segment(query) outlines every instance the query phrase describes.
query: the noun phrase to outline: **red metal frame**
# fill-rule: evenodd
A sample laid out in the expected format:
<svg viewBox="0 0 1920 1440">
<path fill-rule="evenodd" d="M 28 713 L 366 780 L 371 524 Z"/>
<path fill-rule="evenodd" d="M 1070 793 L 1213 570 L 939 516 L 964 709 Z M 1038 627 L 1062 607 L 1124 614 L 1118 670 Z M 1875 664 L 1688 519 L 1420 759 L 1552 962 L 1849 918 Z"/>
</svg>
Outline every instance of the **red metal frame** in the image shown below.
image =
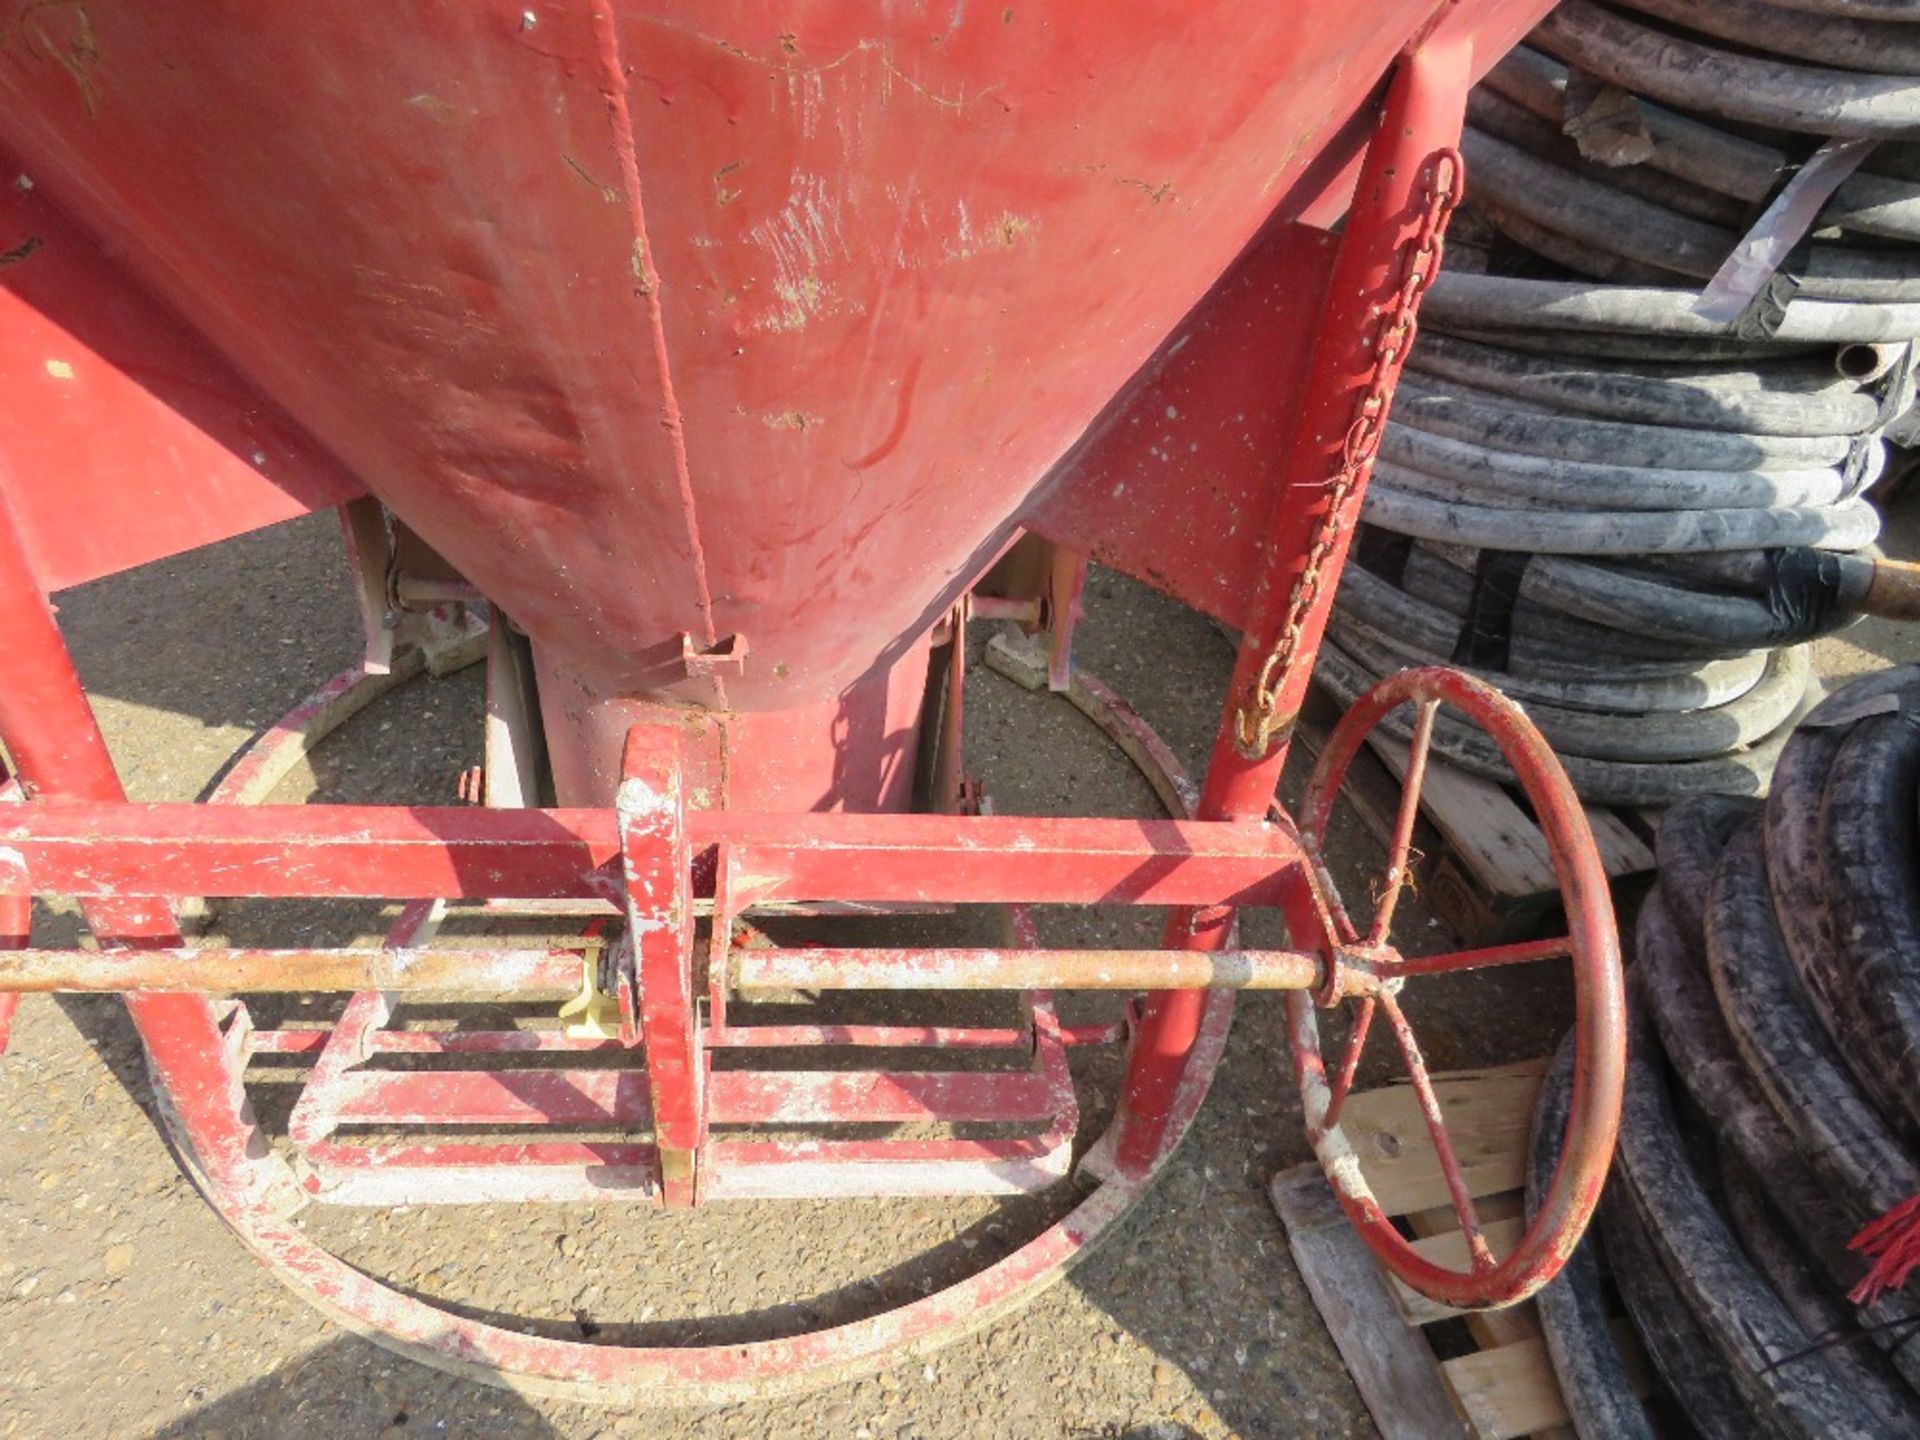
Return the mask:
<svg viewBox="0 0 1920 1440">
<path fill-rule="evenodd" d="M 1305 834 L 1269 810 L 1392 390 L 1459 173 L 1453 152 L 1472 69 L 1470 34 L 1445 11 L 1397 69 L 1330 269 L 1294 432 L 1257 541 L 1240 651 L 1195 816 L 1159 821 L 948 814 L 750 813 L 696 799 L 687 730 L 658 722 L 657 704 L 628 729 L 612 808 L 510 809 L 127 804 L 48 605 L 20 516 L 0 509 L 0 731 L 30 804 L 0 807 L 0 996 L 31 988 L 123 991 L 152 1063 L 165 1118 L 207 1194 L 243 1239 L 316 1303 L 405 1353 L 536 1389 L 595 1398 L 722 1399 L 857 1372 L 960 1334 L 1034 1293 L 1123 1214 L 1169 1157 L 1204 1094 L 1237 989 L 1283 989 L 1311 1136 L 1361 1233 L 1408 1284 L 1450 1304 L 1508 1304 L 1549 1279 L 1589 1217 L 1611 1149 L 1623 1065 L 1618 963 L 1598 860 L 1565 778 L 1521 713 L 1460 676 L 1410 671 L 1363 700 L 1337 734 L 1310 793 Z M 393 1291 L 320 1251 L 284 1217 L 308 1196 L 345 1203 L 612 1197 L 674 1206 L 789 1195 L 1010 1193 L 1061 1178 L 1079 1116 L 1065 1046 L 1123 1039 L 1131 1046 L 1115 1120 L 1084 1161 L 1094 1196 L 1010 1257 L 937 1296 L 833 1331 L 747 1346 L 640 1349 L 543 1340 L 451 1315 Z M 1338 1126 L 1339 1112 L 1376 1012 L 1396 1039 L 1450 1178 L 1459 1171 L 1399 994 L 1407 978 L 1564 955 L 1575 961 L 1582 1052 L 1566 1161 L 1517 1251 L 1496 1262 L 1457 1183 L 1471 1266 L 1453 1273 L 1419 1260 L 1379 1215 Z M 1564 940 L 1403 961 L 1389 938 L 1434 711 L 1445 702 L 1479 720 L 1513 761 L 1552 841 L 1570 917 Z M 1353 926 L 1317 854 L 1332 796 L 1365 731 L 1405 700 L 1423 706 L 1381 906 L 1365 935 Z M 807 903 L 1017 907 L 1015 944 L 991 949 L 784 949 L 735 944 L 735 922 L 761 906 Z M 199 895 L 415 900 L 389 943 L 375 950 L 273 951 L 185 947 L 170 902 Z M 728 999 L 767 989 L 1010 990 L 1026 998 L 1016 1027 L 751 1026 L 728 1020 Z M 572 991 L 583 966 L 620 1003 L 620 1037 L 508 1031 L 441 1037 L 394 1026 L 409 991 L 450 986 L 499 1000 Z M 389 574 L 370 604 L 369 664 L 342 677 L 237 763 L 218 798 L 258 800 L 285 761 L 402 667 L 381 604 L 399 593 Z M 427 943 L 444 901 L 622 914 L 625 930 L 608 949 L 465 950 Z M 1153 904 L 1173 909 L 1161 951 L 1042 950 L 1019 906 Z M 778 1047 L 899 1045 L 1015 1059 L 1010 1068 L 768 1070 L 713 1063 Z M 260 1141 L 244 1098 L 247 1062 L 270 1055 L 315 1058 L 290 1128 L 302 1178 Z M 333 989 L 353 994 L 332 1031 L 259 1032 L 227 992 Z M 25 949 L 24 895 L 76 896 L 102 951 Z M 1064 689 L 1084 553 L 1054 552 L 1044 593 L 1052 686 Z M 1049 995 L 1061 987 L 1147 993 L 1128 1025 L 1063 1031 Z M 944 1139 L 799 1138 L 771 1131 L 906 1121 L 949 1128 Z M 1235 917 L 1247 905 L 1279 909 L 1295 949 L 1241 950 Z M 1330 1083 L 1318 1045 L 1316 1008 L 1352 1004 L 1353 1034 Z M 726 656 L 708 613 L 700 647 L 681 637 L 718 692 Z M 558 1131 L 535 1141 L 406 1136 L 409 1128 Z M 381 1056 L 465 1055 L 467 1069 L 406 1070 Z M 489 1068 L 487 1058 L 530 1052 L 568 1057 L 557 1068 Z M 1023 1123 L 1028 1134 L 980 1138 L 958 1132 L 977 1122 Z M 459 603 L 467 589 L 432 580 L 414 596 Z M 965 810 L 973 789 L 952 781 L 951 749 L 941 797 Z M 620 152 L 630 209 L 640 227 L 633 154 Z"/>
</svg>

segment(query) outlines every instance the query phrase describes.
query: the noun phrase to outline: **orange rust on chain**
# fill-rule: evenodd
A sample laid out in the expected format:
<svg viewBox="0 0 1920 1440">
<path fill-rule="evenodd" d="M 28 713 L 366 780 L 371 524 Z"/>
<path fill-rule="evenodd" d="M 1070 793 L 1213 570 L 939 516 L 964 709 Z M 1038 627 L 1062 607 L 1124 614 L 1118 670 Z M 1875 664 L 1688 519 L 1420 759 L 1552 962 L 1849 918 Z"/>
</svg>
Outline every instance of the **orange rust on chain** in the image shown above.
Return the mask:
<svg viewBox="0 0 1920 1440">
<path fill-rule="evenodd" d="M 1290 727 L 1293 717 L 1277 715 L 1279 677 L 1288 673 L 1299 659 L 1307 622 L 1339 544 L 1339 531 L 1355 491 L 1364 484 L 1384 434 L 1384 427 L 1399 374 L 1415 336 L 1420 299 L 1437 275 L 1443 259 L 1445 224 L 1460 200 L 1465 163 L 1456 147 L 1444 147 L 1431 155 L 1419 229 L 1402 251 L 1400 284 L 1394 296 L 1381 310 L 1373 341 L 1374 364 L 1342 446 L 1340 463 L 1327 489 L 1325 507 L 1309 541 L 1305 562 L 1292 589 L 1272 647 L 1264 659 L 1254 684 L 1252 703 L 1237 710 L 1233 732 L 1242 757 L 1256 761 L 1267 754 L 1275 734 Z"/>
</svg>

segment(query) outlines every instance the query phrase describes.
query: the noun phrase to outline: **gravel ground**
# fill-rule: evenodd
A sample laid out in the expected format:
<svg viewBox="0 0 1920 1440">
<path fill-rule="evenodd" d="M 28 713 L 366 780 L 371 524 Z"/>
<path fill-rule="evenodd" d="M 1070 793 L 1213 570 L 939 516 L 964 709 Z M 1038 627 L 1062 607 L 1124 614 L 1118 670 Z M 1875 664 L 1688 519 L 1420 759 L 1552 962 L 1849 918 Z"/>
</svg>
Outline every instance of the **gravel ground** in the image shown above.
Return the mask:
<svg viewBox="0 0 1920 1440">
<path fill-rule="evenodd" d="M 1208 1104 L 1168 1175 L 1111 1242 L 1020 1316 L 899 1372 L 781 1402 L 701 1411 L 629 1413 L 523 1398 L 430 1371 L 343 1334 L 282 1288 L 240 1248 L 175 1169 L 153 1128 L 139 1050 L 117 1000 L 28 998 L 0 1074 L 0 1437 L 405 1435 L 731 1437 L 1128 1437 L 1368 1435 L 1375 1433 L 1292 1266 L 1262 1188 L 1276 1169 L 1308 1158 L 1280 1042 L 1278 1002 L 1247 997 Z M 307 1229 L 351 1260 L 418 1293 L 541 1321 L 549 1331 L 660 1343 L 784 1332 L 882 1309 L 1017 1245 L 1072 1199 L 1062 1188 L 1016 1201 L 766 1203 L 674 1215 L 567 1207 L 308 1212 Z M 358 633 L 330 520 L 317 516 L 64 595 L 61 618 L 134 798 L 191 799 L 234 747 L 353 657 Z M 978 670 L 969 687 L 969 762 L 1003 813 L 1155 814 L 1151 793 L 1113 749 L 1063 703 Z M 416 682 L 372 706 L 289 780 L 280 799 L 451 803 L 458 772 L 479 758 L 480 674 Z M 1091 587 L 1082 662 L 1129 697 L 1197 772 L 1228 667 L 1228 648 L 1209 624 L 1122 578 L 1099 574 Z M 1492 1063 L 1545 1053 L 1567 1015 L 1564 991 L 1544 970 L 1436 981 L 1417 994 L 1413 1014 L 1434 1064 Z M 255 904 L 222 915 L 225 934 L 256 939 L 345 938 L 370 930 L 375 915 Z M 1149 916 L 1044 914 L 1049 943 L 1152 942 Z M 1822 668 L 1844 675 L 1911 651 L 1903 631 L 1863 628 L 1822 647 Z M 1111 1092 L 1112 1060 L 1076 1054 L 1084 1105 L 1098 1123 Z M 1335 865 L 1351 894 L 1378 855 L 1350 825 Z M 1401 906 L 1400 932 L 1438 943 L 1444 935 L 1415 898 Z M 41 943 L 70 943 L 78 926 L 68 910 L 38 913 Z M 263 1119 L 284 1113 L 286 1085 L 254 1087 Z M 1253 943 L 1279 939 L 1256 917 Z"/>
</svg>

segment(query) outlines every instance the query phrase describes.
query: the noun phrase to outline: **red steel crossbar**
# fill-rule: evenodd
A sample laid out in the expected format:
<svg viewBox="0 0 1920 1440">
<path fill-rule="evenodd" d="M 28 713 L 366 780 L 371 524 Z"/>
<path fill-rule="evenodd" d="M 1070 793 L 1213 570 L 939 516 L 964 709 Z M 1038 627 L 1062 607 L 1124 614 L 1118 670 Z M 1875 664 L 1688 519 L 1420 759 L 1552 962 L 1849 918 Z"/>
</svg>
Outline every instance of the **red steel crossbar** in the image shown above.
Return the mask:
<svg viewBox="0 0 1920 1440">
<path fill-rule="evenodd" d="M 19 866 L 27 891 L 92 899 L 162 898 L 201 894 L 276 898 L 623 898 L 618 821 L 613 810 L 487 810 L 473 807 L 235 806 L 60 803 L 0 808 L 0 860 Z M 713 852 L 724 842 L 750 886 L 749 902 L 830 899 L 869 902 L 1197 905 L 1279 904 L 1303 855 L 1290 827 L 1267 822 L 818 813 L 772 815 L 689 811 L 686 825 L 695 894 L 712 893 Z"/>
</svg>

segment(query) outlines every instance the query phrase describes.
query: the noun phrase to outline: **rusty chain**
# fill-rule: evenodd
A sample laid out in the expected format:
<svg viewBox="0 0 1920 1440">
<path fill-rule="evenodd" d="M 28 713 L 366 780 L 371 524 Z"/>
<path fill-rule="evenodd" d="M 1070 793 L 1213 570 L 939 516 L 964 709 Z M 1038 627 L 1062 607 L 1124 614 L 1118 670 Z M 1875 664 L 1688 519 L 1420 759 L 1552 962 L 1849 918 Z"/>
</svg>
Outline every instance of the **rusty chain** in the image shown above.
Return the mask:
<svg viewBox="0 0 1920 1440">
<path fill-rule="evenodd" d="M 1305 562 L 1287 602 L 1284 618 L 1256 679 L 1251 704 L 1240 706 L 1235 719 L 1235 742 L 1244 759 L 1259 760 L 1269 752 L 1274 734 L 1287 723 L 1279 716 L 1276 677 L 1284 677 L 1295 662 L 1303 638 L 1306 619 L 1318 597 L 1326 567 L 1336 551 L 1342 518 L 1379 448 L 1395 383 L 1416 332 L 1419 301 L 1437 274 L 1443 257 L 1445 226 L 1461 195 L 1464 163 L 1458 149 L 1448 147 L 1434 152 L 1425 164 L 1428 175 L 1419 228 L 1400 251 L 1400 287 L 1380 313 L 1373 341 L 1374 363 L 1342 445 L 1339 467 L 1327 489 L 1327 504 L 1309 540 Z"/>
</svg>

